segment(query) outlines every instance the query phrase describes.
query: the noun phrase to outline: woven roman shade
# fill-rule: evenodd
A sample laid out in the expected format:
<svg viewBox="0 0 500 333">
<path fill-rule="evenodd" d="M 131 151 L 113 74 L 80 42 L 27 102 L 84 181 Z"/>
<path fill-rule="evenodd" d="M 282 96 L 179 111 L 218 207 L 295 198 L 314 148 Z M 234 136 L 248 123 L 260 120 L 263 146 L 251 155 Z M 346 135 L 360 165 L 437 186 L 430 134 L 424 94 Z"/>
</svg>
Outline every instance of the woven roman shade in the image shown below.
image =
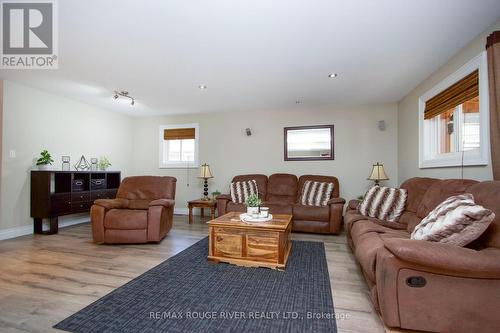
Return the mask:
<svg viewBox="0 0 500 333">
<path fill-rule="evenodd" d="M 180 128 L 176 129 L 165 129 L 164 132 L 164 140 L 176 140 L 191 139 L 195 139 L 195 128 Z"/>
<path fill-rule="evenodd" d="M 478 96 L 479 88 L 479 79 L 478 70 L 476 70 L 448 88 L 428 100 L 425 104 L 424 119 L 430 119 L 471 99 Z"/>
</svg>

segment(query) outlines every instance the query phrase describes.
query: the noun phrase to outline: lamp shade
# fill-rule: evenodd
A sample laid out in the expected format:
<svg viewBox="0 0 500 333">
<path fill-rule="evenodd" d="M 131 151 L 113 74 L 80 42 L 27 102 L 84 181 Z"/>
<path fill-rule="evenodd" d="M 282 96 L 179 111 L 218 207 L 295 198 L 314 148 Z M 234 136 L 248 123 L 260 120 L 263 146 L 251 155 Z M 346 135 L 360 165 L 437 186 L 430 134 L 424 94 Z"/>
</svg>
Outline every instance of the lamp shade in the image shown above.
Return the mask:
<svg viewBox="0 0 500 333">
<path fill-rule="evenodd" d="M 200 168 L 199 178 L 213 178 L 213 176 L 210 169 L 209 165 L 205 163 L 206 164 L 201 165 Z"/>
<path fill-rule="evenodd" d="M 368 179 L 369 180 L 373 180 L 377 181 L 382 180 L 387 180 L 389 179 L 385 172 L 383 165 L 377 162 L 377 163 L 373 165 L 372 171 Z"/>
</svg>

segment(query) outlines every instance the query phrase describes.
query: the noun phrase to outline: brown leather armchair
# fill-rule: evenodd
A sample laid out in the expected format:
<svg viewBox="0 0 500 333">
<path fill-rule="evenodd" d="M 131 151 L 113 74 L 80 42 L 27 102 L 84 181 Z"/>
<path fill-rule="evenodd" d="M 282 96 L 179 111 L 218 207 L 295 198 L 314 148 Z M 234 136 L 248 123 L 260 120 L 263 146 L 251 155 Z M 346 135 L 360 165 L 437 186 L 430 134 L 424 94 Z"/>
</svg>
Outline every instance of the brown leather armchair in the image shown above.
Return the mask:
<svg viewBox="0 0 500 333">
<path fill-rule="evenodd" d="M 123 180 L 118 190 L 116 199 L 104 199 L 96 200 L 91 208 L 91 219 L 93 238 L 95 243 L 115 244 L 120 243 L 137 243 L 158 242 L 162 240 L 170 230 L 172 226 L 176 183 L 176 178 L 172 177 L 138 176 L 136 177 L 128 177 Z"/>
</svg>

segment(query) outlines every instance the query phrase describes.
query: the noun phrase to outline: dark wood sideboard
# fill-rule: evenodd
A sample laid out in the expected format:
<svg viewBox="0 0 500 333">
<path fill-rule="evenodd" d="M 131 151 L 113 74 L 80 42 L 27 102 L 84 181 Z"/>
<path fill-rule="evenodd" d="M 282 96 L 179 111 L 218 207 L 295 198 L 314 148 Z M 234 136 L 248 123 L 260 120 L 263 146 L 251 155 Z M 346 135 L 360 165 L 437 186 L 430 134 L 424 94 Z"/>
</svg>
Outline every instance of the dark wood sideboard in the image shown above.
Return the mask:
<svg viewBox="0 0 500 333">
<path fill-rule="evenodd" d="M 121 173 L 118 171 L 53 171 L 31 170 L 31 216 L 34 220 L 34 234 L 54 234 L 58 232 L 58 217 L 60 216 L 84 212 L 88 212 L 96 199 L 112 199 L 116 197 L 117 190 L 121 181 Z M 50 225 L 49 230 L 44 231 L 42 222 L 44 218 L 50 219 Z"/>
</svg>

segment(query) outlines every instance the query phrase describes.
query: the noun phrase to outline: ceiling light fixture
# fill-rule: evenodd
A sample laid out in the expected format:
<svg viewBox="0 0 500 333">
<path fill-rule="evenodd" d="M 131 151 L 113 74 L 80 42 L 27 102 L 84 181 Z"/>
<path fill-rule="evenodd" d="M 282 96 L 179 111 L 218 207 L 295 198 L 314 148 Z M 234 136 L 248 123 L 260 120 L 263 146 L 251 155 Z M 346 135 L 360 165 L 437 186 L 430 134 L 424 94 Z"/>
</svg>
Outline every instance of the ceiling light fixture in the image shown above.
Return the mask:
<svg viewBox="0 0 500 333">
<path fill-rule="evenodd" d="M 335 78 L 339 75 L 336 73 L 331 73 L 327 76 L 330 78 Z"/>
<path fill-rule="evenodd" d="M 114 94 L 113 99 L 117 100 L 120 97 L 126 98 L 130 99 L 130 105 L 133 106 L 135 105 L 135 98 L 134 98 L 128 94 L 130 93 L 126 91 L 114 91 Z"/>
<path fill-rule="evenodd" d="M 202 90 L 207 89 L 207 86 L 205 85 L 199 85 L 198 88 Z"/>
</svg>

